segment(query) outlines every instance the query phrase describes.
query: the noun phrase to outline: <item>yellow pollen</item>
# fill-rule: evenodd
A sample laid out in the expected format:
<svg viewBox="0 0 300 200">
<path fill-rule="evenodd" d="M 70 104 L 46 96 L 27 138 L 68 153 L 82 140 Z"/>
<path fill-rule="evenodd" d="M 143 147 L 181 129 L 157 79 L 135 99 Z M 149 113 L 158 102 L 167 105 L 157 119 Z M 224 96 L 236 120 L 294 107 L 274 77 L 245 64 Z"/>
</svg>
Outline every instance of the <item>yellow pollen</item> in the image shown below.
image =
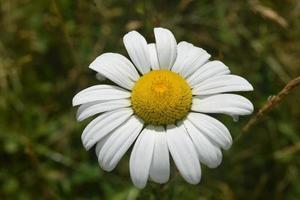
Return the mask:
<svg viewBox="0 0 300 200">
<path fill-rule="evenodd" d="M 189 86 L 185 80 L 179 75 L 175 73 L 168 70 L 156 70 L 148 73 L 142 76 L 135 84 L 132 91 L 131 98 L 132 107 L 136 115 L 145 121 L 145 123 L 155 125 L 162 125 L 175 124 L 175 122 L 182 119 L 186 116 L 190 109 L 192 101 L 192 95 L 191 90 Z"/>
<path fill-rule="evenodd" d="M 155 85 L 154 86 L 154 91 L 158 93 L 162 93 L 166 91 L 167 90 L 167 86 L 164 84 L 157 84 Z"/>
</svg>

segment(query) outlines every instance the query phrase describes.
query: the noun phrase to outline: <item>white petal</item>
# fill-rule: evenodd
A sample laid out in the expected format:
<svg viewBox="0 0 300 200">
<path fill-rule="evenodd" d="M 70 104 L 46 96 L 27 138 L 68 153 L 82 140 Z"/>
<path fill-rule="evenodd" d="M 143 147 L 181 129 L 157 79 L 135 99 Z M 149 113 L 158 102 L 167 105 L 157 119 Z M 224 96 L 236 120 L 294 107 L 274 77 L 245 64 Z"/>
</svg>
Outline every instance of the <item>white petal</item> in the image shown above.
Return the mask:
<svg viewBox="0 0 300 200">
<path fill-rule="evenodd" d="M 214 76 L 205 80 L 197 85 L 193 87 L 192 94 L 195 95 L 208 95 L 227 92 L 249 91 L 250 91 L 254 90 L 253 89 L 252 85 L 245 79 L 239 76 L 233 75 L 222 75 L 218 76 Z"/>
<path fill-rule="evenodd" d="M 196 70 L 191 76 L 187 78 L 187 81 L 192 88 L 196 85 L 209 78 L 215 76 L 229 74 L 230 72 L 227 66 L 222 63 L 223 62 L 217 61 L 212 61 L 205 64 Z"/>
<path fill-rule="evenodd" d="M 206 63 L 211 56 L 203 49 L 198 47 L 193 46 L 193 45 L 186 42 L 182 42 L 178 44 L 178 53 L 177 58 L 173 67 L 172 70 L 177 72 L 186 78 L 194 72 L 199 68 L 205 63 Z"/>
<path fill-rule="evenodd" d="M 165 183 L 169 180 L 170 170 L 169 154 L 167 141 L 166 132 L 163 127 L 156 126 L 155 129 L 156 133 L 154 133 L 155 139 L 155 144 L 154 149 L 151 166 L 150 169 L 150 176 L 152 180 L 158 183 Z"/>
<path fill-rule="evenodd" d="M 204 49 L 198 47 L 194 47 L 186 59 L 185 66 L 183 66 L 182 71 L 180 74 L 182 74 L 183 77 L 188 77 L 208 61 L 211 56 L 211 55 L 207 53 Z"/>
<path fill-rule="evenodd" d="M 102 168 L 107 171 L 110 171 L 114 169 L 120 160 L 135 140 L 141 131 L 143 127 L 143 122 L 135 116 L 131 116 L 131 118 L 122 125 L 112 132 L 111 136 L 108 138 L 100 152 L 98 158 L 99 163 Z"/>
<path fill-rule="evenodd" d="M 251 102 L 247 99 L 246 98 L 239 95 L 231 94 L 216 94 L 218 95 L 214 95 L 203 98 L 193 98 L 193 101 L 191 110 L 199 112 L 210 113 L 221 113 L 226 114 L 231 116 L 236 115 L 248 115 L 252 113 L 253 111 L 253 106 Z"/>
<path fill-rule="evenodd" d="M 119 54 L 113 53 L 104 53 L 98 57 L 90 64 L 89 68 L 90 68 L 96 71 L 106 77 L 120 86 L 125 88 L 131 90 L 133 86 L 135 81 L 139 80 L 139 75 L 132 63 L 125 57 Z"/>
<path fill-rule="evenodd" d="M 149 176 L 149 172 L 151 164 L 155 140 L 154 134 L 152 126 L 147 126 L 142 132 L 135 143 L 130 158 L 130 175 L 133 182 L 136 187 L 140 188 L 144 188 L 147 182 Z"/>
<path fill-rule="evenodd" d="M 176 59 L 177 53 L 177 45 L 176 40 L 172 32 L 167 29 L 161 28 L 154 28 L 154 32 L 156 44 L 158 58 L 160 66 L 160 69 L 171 69 Z"/>
<path fill-rule="evenodd" d="M 199 156 L 200 162 L 203 163 L 209 167 L 212 168 L 219 166 L 222 160 L 222 154 L 221 150 L 210 141 L 207 137 L 202 134 L 200 130 L 195 127 L 189 120 L 184 120 L 184 125 L 194 144 Z"/>
<path fill-rule="evenodd" d="M 189 53 L 194 46 L 190 43 L 183 41 L 179 43 L 178 42 L 177 49 L 177 57 L 175 62 L 172 68 L 172 72 L 173 71 L 178 73 L 182 71 L 182 69 L 184 66 L 185 61 Z"/>
<path fill-rule="evenodd" d="M 96 101 L 100 101 L 111 100 L 128 98 L 132 95 L 127 91 L 119 87 L 111 85 L 96 85 L 87 88 L 77 93 L 73 98 L 72 102 L 73 106 L 75 106 Z"/>
<path fill-rule="evenodd" d="M 229 149 L 232 144 L 232 138 L 227 128 L 220 122 L 216 119 L 207 115 L 199 113 L 194 113 L 192 112 L 188 114 L 187 119 L 189 121 L 202 133 L 207 137 L 215 144 L 220 147 L 224 149 Z"/>
<path fill-rule="evenodd" d="M 92 86 L 81 91 L 74 96 L 72 102 L 73 106 L 75 106 L 96 101 L 111 100 L 128 98 L 132 95 L 127 91 L 119 87 L 110 85 L 95 85 L 97 86 Z"/>
<path fill-rule="evenodd" d="M 124 109 L 120 109 L 104 113 L 93 120 L 87 125 L 82 134 L 81 138 L 84 146 L 87 150 L 91 148 L 92 146 L 106 135 L 126 121 L 133 113 L 132 109 L 130 108 L 122 108 Z"/>
<path fill-rule="evenodd" d="M 107 140 L 110 136 L 112 134 L 107 134 L 107 135 L 102 138 L 102 139 L 97 142 L 95 150 L 96 156 L 98 157 L 100 152 Z"/>
<path fill-rule="evenodd" d="M 150 66 L 149 51 L 146 40 L 145 39 L 141 34 L 136 31 L 132 31 L 128 33 L 123 37 L 123 41 L 129 55 L 132 61 L 140 72 L 144 74 L 150 71 Z"/>
<path fill-rule="evenodd" d="M 131 101 L 128 99 L 116 99 L 118 100 L 113 100 L 99 101 L 88 103 L 81 105 L 78 109 L 76 115 L 77 120 L 80 121 L 81 121 L 89 117 L 103 112 L 115 110 L 115 109 L 128 107 L 131 105 Z"/>
<path fill-rule="evenodd" d="M 159 64 L 158 58 L 157 56 L 156 45 L 154 43 L 150 43 L 149 45 L 148 43 L 149 55 L 150 61 L 152 70 L 158 70 L 160 69 Z"/>
<path fill-rule="evenodd" d="M 179 171 L 182 176 L 188 183 L 195 184 L 199 183 L 201 178 L 201 170 L 199 161 L 196 150 L 195 151 L 194 145 L 191 140 L 182 124 L 181 123 L 179 127 L 177 127 L 173 125 L 169 125 L 167 128 L 167 139 L 169 150 L 176 165 Z"/>
</svg>

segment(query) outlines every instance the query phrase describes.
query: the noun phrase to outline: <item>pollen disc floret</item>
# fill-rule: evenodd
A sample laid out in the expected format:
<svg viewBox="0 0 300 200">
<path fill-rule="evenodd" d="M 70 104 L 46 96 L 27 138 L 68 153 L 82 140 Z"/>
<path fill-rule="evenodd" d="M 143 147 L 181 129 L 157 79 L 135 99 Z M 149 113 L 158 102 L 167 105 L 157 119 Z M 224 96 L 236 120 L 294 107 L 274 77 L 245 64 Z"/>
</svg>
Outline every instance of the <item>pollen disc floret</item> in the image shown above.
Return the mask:
<svg viewBox="0 0 300 200">
<path fill-rule="evenodd" d="M 187 114 L 190 109 L 192 101 L 192 95 L 191 90 L 189 86 L 185 80 L 179 75 L 175 73 L 168 70 L 156 70 L 148 73 L 141 77 L 135 84 L 132 93 L 131 100 L 133 109 L 136 115 L 143 119 L 147 124 L 158 125 L 162 125 L 175 124 L 179 120 L 183 119 Z"/>
</svg>

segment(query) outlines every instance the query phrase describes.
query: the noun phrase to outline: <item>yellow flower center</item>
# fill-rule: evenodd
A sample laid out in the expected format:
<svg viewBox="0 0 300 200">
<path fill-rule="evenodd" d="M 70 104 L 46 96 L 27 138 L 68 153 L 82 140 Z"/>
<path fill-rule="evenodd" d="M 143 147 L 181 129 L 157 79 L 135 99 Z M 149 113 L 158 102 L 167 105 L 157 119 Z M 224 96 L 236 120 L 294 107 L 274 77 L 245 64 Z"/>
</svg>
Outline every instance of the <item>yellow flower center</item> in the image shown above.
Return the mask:
<svg viewBox="0 0 300 200">
<path fill-rule="evenodd" d="M 156 70 L 148 73 L 142 76 L 135 84 L 132 91 L 131 97 L 132 107 L 136 115 L 143 119 L 147 124 L 158 125 L 164 125 L 173 124 L 177 121 L 182 119 L 186 116 L 190 109 L 192 101 L 192 95 L 191 90 L 189 86 L 185 80 L 179 75 L 175 73 L 168 70 Z"/>
</svg>

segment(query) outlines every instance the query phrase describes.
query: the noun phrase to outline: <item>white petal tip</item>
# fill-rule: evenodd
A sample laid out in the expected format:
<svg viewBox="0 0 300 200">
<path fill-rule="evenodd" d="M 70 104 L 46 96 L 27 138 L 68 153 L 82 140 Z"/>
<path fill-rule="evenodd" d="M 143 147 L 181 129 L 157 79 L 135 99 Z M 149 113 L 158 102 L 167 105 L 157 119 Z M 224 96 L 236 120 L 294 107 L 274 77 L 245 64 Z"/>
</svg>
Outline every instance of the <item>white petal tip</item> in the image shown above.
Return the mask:
<svg viewBox="0 0 300 200">
<path fill-rule="evenodd" d="M 220 163 L 208 165 L 206 166 L 212 169 L 217 168 L 219 165 L 220 167 L 221 161 Z"/>
<path fill-rule="evenodd" d="M 229 150 L 231 148 L 232 144 L 232 140 L 230 141 L 228 141 L 227 144 L 225 144 L 222 148 L 225 150 Z"/>
<path fill-rule="evenodd" d="M 93 70 L 96 71 L 96 64 L 95 66 L 93 61 L 91 64 L 90 62 L 90 65 L 88 67 Z"/>
<path fill-rule="evenodd" d="M 82 141 L 83 145 L 86 150 L 87 151 L 88 151 L 93 147 L 95 142 L 92 140 L 88 140 L 90 141 Z"/>
<path fill-rule="evenodd" d="M 147 183 L 137 181 L 133 181 L 133 183 L 138 189 L 142 189 L 145 188 L 146 184 Z"/>
<path fill-rule="evenodd" d="M 254 91 L 254 90 L 253 86 L 249 83 L 249 91 Z"/>
<path fill-rule="evenodd" d="M 76 95 L 75 95 L 72 100 L 72 106 L 74 107 L 79 105 L 79 102 L 77 100 Z"/>
<path fill-rule="evenodd" d="M 192 177 L 194 178 L 190 178 L 189 180 L 186 179 L 187 182 L 193 185 L 199 184 L 201 179 L 201 177 Z"/>
<path fill-rule="evenodd" d="M 104 159 L 106 158 L 103 159 L 103 156 L 101 156 L 101 152 L 98 158 L 98 162 L 100 166 L 103 170 L 107 172 L 110 172 L 117 166 L 112 164 L 108 161 Z"/>
<path fill-rule="evenodd" d="M 161 177 L 157 177 L 155 178 L 151 178 L 151 181 L 156 182 L 154 183 L 164 184 L 168 182 L 170 178 L 171 177 L 168 177 L 164 179 L 160 178 Z"/>
<path fill-rule="evenodd" d="M 249 114 L 253 113 L 254 109 L 254 107 L 252 103 L 251 104 L 251 113 Z"/>
<path fill-rule="evenodd" d="M 155 33 L 157 31 L 164 31 L 171 32 L 169 29 L 161 27 L 155 27 L 154 29 Z"/>
<path fill-rule="evenodd" d="M 102 164 L 99 162 L 100 167 L 105 171 L 107 172 L 111 172 L 114 168 L 113 166 L 109 166 L 104 164 Z"/>
<path fill-rule="evenodd" d="M 140 35 L 137 31 L 133 30 L 127 33 L 123 36 L 123 41 L 127 42 L 126 41 L 126 39 L 132 35 Z"/>
<path fill-rule="evenodd" d="M 76 120 L 79 122 L 83 121 L 85 119 L 82 115 L 78 115 L 77 117 L 76 115 Z"/>
<path fill-rule="evenodd" d="M 248 104 L 247 110 L 244 115 L 249 115 L 253 113 L 254 109 L 254 107 L 252 103 L 247 99 L 249 101 L 247 102 Z"/>
</svg>

